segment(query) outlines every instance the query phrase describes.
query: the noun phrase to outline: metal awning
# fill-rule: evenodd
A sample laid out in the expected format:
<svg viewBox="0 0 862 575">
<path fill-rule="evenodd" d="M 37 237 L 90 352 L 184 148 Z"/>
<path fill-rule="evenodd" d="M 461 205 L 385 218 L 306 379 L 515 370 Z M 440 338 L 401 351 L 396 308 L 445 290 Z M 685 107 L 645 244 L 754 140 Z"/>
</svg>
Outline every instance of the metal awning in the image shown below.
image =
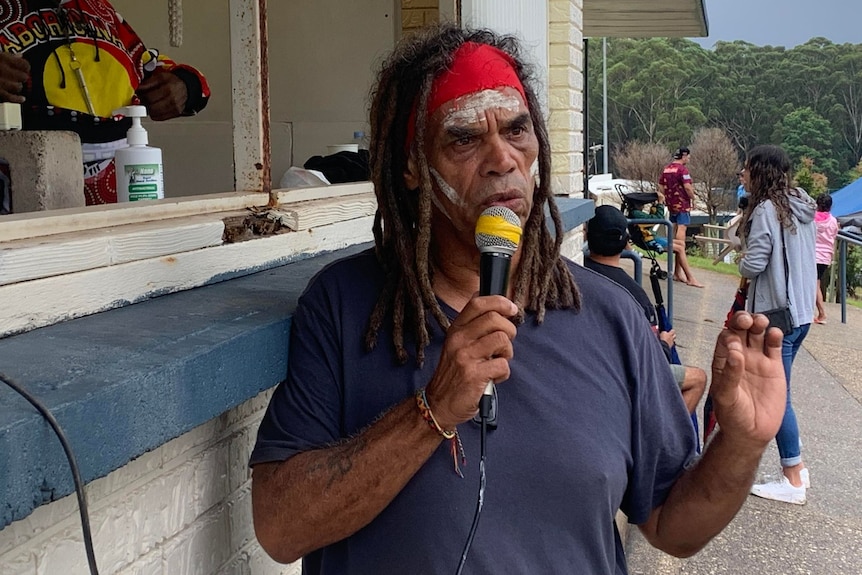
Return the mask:
<svg viewBox="0 0 862 575">
<path fill-rule="evenodd" d="M 708 23 L 705 4 L 706 0 L 583 0 L 583 36 L 592 38 L 605 37 L 708 37 Z"/>
</svg>

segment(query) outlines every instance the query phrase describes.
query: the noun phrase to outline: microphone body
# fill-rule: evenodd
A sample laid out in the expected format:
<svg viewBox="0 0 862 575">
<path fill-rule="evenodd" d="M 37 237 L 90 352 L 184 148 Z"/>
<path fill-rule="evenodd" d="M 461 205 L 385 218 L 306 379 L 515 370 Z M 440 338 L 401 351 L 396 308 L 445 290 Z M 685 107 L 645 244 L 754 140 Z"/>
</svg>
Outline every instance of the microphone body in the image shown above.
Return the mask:
<svg viewBox="0 0 862 575">
<path fill-rule="evenodd" d="M 507 295 L 508 283 L 512 256 L 517 250 L 521 235 L 520 220 L 512 210 L 501 206 L 492 206 L 483 211 L 476 225 L 476 244 L 480 251 L 480 295 Z M 483 399 L 489 405 L 494 392 L 494 382 L 489 381 L 483 393 Z"/>
<path fill-rule="evenodd" d="M 480 267 L 480 295 L 484 296 L 491 295 L 507 295 L 508 283 L 511 261 L 511 254 L 503 252 L 502 250 L 494 251 L 489 251 L 481 252 Z"/>
</svg>

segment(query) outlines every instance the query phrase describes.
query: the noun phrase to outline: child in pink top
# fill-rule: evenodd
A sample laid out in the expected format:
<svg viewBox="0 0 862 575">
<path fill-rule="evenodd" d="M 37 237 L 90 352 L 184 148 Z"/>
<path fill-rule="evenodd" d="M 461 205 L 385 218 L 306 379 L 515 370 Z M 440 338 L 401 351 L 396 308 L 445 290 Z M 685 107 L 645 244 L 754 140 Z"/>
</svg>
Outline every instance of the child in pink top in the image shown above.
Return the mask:
<svg viewBox="0 0 862 575">
<path fill-rule="evenodd" d="M 831 195 L 823 194 L 816 199 L 817 211 L 815 215 L 816 237 L 815 247 L 817 270 L 817 281 L 816 304 L 817 314 L 814 319 L 814 323 L 826 324 L 826 316 L 821 288 L 821 279 L 824 273 L 832 263 L 835 240 L 839 229 L 837 220 L 830 212 L 832 205 Z"/>
</svg>

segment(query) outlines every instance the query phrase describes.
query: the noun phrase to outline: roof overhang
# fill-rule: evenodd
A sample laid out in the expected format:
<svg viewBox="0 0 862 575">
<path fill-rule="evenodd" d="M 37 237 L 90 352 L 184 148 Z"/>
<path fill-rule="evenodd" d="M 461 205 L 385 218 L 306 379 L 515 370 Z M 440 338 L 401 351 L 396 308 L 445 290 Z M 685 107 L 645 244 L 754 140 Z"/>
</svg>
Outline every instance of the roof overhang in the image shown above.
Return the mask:
<svg viewBox="0 0 862 575">
<path fill-rule="evenodd" d="M 583 33 L 585 37 L 628 37 L 632 38 L 653 37 L 708 37 L 708 23 L 705 4 L 706 0 L 583 0 Z"/>
</svg>

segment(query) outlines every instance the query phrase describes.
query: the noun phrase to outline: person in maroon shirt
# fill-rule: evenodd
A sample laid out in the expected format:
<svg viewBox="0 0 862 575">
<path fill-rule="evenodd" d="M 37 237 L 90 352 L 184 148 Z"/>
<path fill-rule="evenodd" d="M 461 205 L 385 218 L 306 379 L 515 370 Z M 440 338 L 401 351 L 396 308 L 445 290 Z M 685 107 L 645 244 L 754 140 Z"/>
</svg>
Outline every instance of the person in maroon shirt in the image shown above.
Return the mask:
<svg viewBox="0 0 862 575">
<path fill-rule="evenodd" d="M 674 239 L 685 245 L 686 229 L 691 222 L 690 213 L 694 196 L 694 190 L 690 173 L 686 167 L 691 153 L 687 147 L 681 147 L 673 155 L 672 162 L 665 167 L 659 181 L 659 190 L 670 213 L 670 219 L 674 226 Z M 685 250 L 680 250 L 675 262 L 673 279 L 694 287 L 704 288 L 695 278 L 688 263 Z"/>
</svg>

